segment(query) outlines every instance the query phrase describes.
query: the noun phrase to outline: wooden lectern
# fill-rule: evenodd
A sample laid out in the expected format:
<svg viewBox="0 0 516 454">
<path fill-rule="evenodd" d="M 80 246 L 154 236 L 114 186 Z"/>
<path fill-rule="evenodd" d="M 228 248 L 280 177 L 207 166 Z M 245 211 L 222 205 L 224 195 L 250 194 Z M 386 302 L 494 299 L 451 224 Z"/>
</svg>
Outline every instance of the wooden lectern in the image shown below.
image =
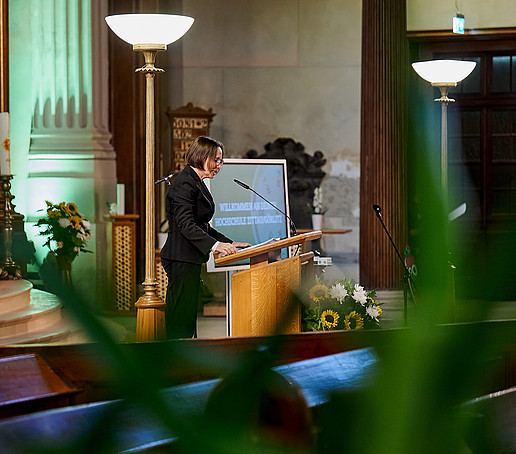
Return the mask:
<svg viewBox="0 0 516 454">
<path fill-rule="evenodd" d="M 269 263 L 269 253 L 288 247 L 319 239 L 323 233 L 318 230 L 297 235 L 270 243 L 241 250 L 237 254 L 216 258 L 214 262 L 218 265 L 228 265 L 246 259 L 250 259 L 250 268 L 236 272 L 231 278 L 231 306 L 229 311 L 231 336 L 253 336 L 290 333 L 300 332 L 300 308 L 289 304 L 293 293 L 298 289 L 301 278 L 301 262 L 307 258 L 297 255 L 290 258 Z M 310 251 L 309 255 L 314 256 Z"/>
</svg>

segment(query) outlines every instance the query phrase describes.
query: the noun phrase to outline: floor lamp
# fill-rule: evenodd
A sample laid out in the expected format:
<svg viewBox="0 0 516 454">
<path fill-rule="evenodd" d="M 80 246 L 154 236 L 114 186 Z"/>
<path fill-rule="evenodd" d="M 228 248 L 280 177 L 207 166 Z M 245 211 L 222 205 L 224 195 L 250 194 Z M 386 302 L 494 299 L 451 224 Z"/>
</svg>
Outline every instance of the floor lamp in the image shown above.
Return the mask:
<svg viewBox="0 0 516 454">
<path fill-rule="evenodd" d="M 434 100 L 441 103 L 441 184 L 443 200 L 447 207 L 448 179 L 448 157 L 447 140 L 448 136 L 447 129 L 447 107 L 450 102 L 456 101 L 448 97 L 448 92 L 451 87 L 455 87 L 458 83 L 466 78 L 472 72 L 477 63 L 472 61 L 448 60 L 432 60 L 430 61 L 417 62 L 412 64 L 413 68 L 420 77 L 429 82 L 440 89 L 441 97 Z"/>
<path fill-rule="evenodd" d="M 439 88 L 442 96 L 433 100 L 441 103 L 441 188 L 444 211 L 448 216 L 448 153 L 447 108 L 448 104 L 455 101 L 448 97 L 448 92 L 451 87 L 455 87 L 460 82 L 470 75 L 477 63 L 472 61 L 448 60 L 433 60 L 429 61 L 417 62 L 412 64 L 413 68 L 419 76 L 434 86 Z M 455 296 L 454 273 L 455 267 L 451 261 L 449 261 L 450 279 L 450 290 L 452 301 L 452 313 L 451 318 L 454 319 L 455 301 Z"/>
<path fill-rule="evenodd" d="M 165 51 L 168 45 L 181 38 L 189 29 L 194 22 L 193 18 L 186 16 L 159 14 L 123 14 L 109 16 L 105 18 L 108 25 L 113 32 L 122 39 L 133 46 L 133 50 L 142 52 L 146 65 L 135 70 L 144 74 L 146 79 L 146 149 L 145 160 L 146 164 L 145 181 L 146 206 L 145 213 L 145 279 L 143 283 L 144 293 L 136 302 L 137 314 L 136 341 L 149 341 L 162 340 L 166 338 L 165 316 L 165 302 L 158 296 L 157 289 L 155 254 L 156 243 L 155 238 L 155 201 L 154 178 L 155 144 L 154 81 L 155 74 L 164 71 L 154 66 L 157 51 Z"/>
</svg>

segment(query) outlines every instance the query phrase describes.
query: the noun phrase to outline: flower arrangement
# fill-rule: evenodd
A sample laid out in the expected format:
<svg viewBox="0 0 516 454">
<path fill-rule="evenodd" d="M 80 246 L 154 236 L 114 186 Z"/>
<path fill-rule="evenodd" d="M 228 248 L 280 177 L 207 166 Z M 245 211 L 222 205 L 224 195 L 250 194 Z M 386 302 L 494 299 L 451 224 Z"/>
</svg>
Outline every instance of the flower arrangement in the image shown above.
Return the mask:
<svg viewBox="0 0 516 454">
<path fill-rule="evenodd" d="M 327 210 L 327 209 L 323 204 L 323 195 L 322 188 L 317 186 L 314 190 L 314 194 L 311 206 L 310 204 L 309 204 L 312 214 L 324 214 Z"/>
<path fill-rule="evenodd" d="M 346 279 L 336 282 L 332 285 L 328 285 L 318 279 L 309 292 L 309 301 L 303 308 L 303 330 L 308 331 L 349 330 L 355 330 L 379 327 L 379 319 L 382 315 L 381 304 L 374 300 L 376 296 L 376 291 L 366 292 L 362 286 L 353 283 L 351 279 Z"/>
<path fill-rule="evenodd" d="M 35 226 L 41 227 L 45 225 L 44 230 L 40 231 L 39 235 L 49 236 L 43 246 L 46 246 L 59 257 L 64 257 L 71 263 L 77 256 L 81 252 L 92 252 L 84 248 L 91 235 L 90 230 L 90 223 L 78 211 L 77 206 L 73 203 L 67 203 L 63 202 L 56 204 L 46 201 L 47 207 L 46 211 L 47 215 L 43 218 L 39 219 Z M 55 244 L 55 250 L 51 247 Z"/>
</svg>

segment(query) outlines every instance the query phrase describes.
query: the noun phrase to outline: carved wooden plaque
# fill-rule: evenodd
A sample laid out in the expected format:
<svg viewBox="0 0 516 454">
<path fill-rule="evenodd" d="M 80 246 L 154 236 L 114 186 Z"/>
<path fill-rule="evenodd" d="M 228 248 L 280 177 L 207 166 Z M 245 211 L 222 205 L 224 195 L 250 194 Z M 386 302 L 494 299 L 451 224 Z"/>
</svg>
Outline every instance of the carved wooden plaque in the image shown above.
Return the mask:
<svg viewBox="0 0 516 454">
<path fill-rule="evenodd" d="M 212 113 L 212 109 L 206 110 L 198 107 L 194 107 L 192 103 L 188 103 L 187 105 L 174 110 L 167 110 L 167 114 L 171 130 L 171 142 L 172 146 L 171 155 L 171 172 L 176 172 L 182 170 L 185 165 L 185 154 L 193 140 L 197 137 L 205 135 L 209 135 L 209 126 L 215 114 Z"/>
</svg>

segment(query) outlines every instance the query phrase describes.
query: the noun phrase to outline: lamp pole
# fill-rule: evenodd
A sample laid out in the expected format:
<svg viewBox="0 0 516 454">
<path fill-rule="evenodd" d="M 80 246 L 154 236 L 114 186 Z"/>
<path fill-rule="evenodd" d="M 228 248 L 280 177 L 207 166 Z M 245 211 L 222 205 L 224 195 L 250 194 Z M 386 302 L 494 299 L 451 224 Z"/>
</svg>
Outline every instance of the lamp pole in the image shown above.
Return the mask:
<svg viewBox="0 0 516 454">
<path fill-rule="evenodd" d="M 155 125 L 154 82 L 155 74 L 165 71 L 154 66 L 157 51 L 166 51 L 168 45 L 182 37 L 188 30 L 194 22 L 193 18 L 186 16 L 159 14 L 123 14 L 109 16 L 104 19 L 112 31 L 125 41 L 133 45 L 133 50 L 142 52 L 145 62 L 144 66 L 135 70 L 144 74 L 146 81 L 146 121 L 145 186 L 145 279 L 143 283 L 144 293 L 135 304 L 137 312 L 136 341 L 156 341 L 166 339 L 165 311 L 166 303 L 158 296 L 157 289 L 155 253 L 156 246 L 155 235 L 155 193 L 154 184 L 155 150 Z"/>
<path fill-rule="evenodd" d="M 448 153 L 447 110 L 448 104 L 455 101 L 447 96 L 450 87 L 454 87 L 471 73 L 476 66 L 476 62 L 455 60 L 432 60 L 434 61 L 418 62 L 412 64 L 413 68 L 420 77 L 431 83 L 431 85 L 440 89 L 441 97 L 434 100 L 441 103 L 441 185 L 443 212 L 448 219 Z M 452 262 L 448 259 L 449 275 L 449 283 L 451 318 L 454 321 L 455 303 L 455 284 L 454 275 L 455 267 Z"/>
<path fill-rule="evenodd" d="M 432 86 L 436 86 L 440 89 L 441 97 L 433 100 L 441 103 L 441 187 L 444 205 L 447 207 L 448 193 L 448 149 L 447 116 L 447 107 L 450 102 L 455 102 L 455 100 L 448 97 L 449 88 L 457 85 L 456 83 L 450 84 L 432 83 Z"/>
<path fill-rule="evenodd" d="M 155 246 L 155 196 L 154 179 L 155 157 L 155 120 L 154 87 L 155 74 L 165 71 L 154 66 L 157 51 L 166 50 L 166 45 L 159 46 L 155 45 L 133 44 L 133 50 L 142 52 L 145 60 L 145 65 L 135 70 L 144 74 L 146 81 L 146 120 L 145 187 L 146 191 L 145 216 L 145 279 L 143 283 L 144 293 L 138 300 L 135 305 L 137 312 L 136 341 L 145 341 L 162 340 L 166 338 L 165 312 L 165 302 L 158 295 L 157 291 L 158 283 L 156 279 Z"/>
</svg>

